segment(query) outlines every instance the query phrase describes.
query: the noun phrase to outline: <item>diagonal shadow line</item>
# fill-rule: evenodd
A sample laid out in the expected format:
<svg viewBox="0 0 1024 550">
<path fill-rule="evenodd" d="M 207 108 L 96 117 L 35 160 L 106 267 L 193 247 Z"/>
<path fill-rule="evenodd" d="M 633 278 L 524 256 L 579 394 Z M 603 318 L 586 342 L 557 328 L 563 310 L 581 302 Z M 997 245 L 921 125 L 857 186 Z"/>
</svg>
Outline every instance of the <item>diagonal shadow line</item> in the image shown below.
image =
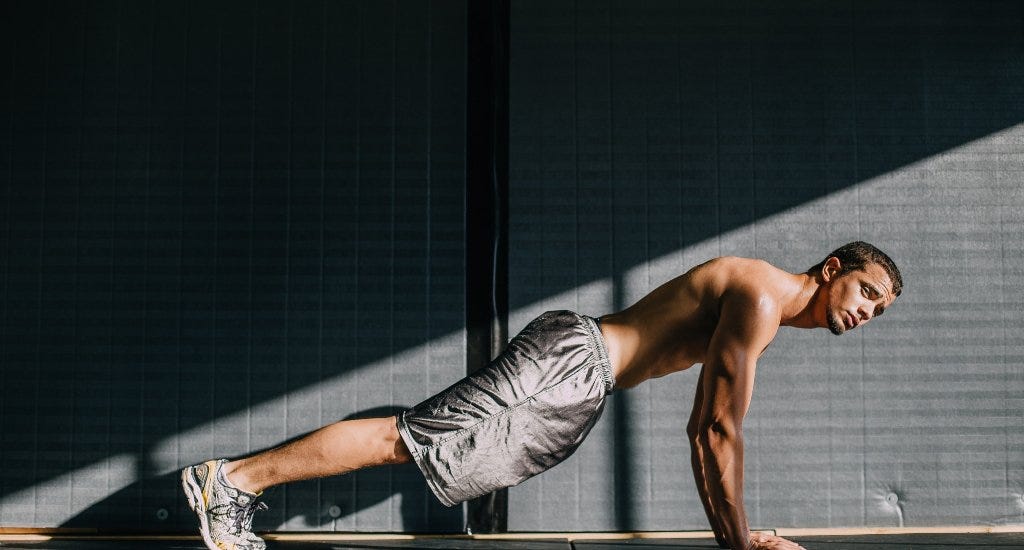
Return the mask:
<svg viewBox="0 0 1024 550">
<path fill-rule="evenodd" d="M 986 92 L 992 99 L 983 120 L 959 120 L 939 133 L 928 132 L 946 121 L 942 113 L 933 112 L 919 102 L 925 79 L 919 74 L 917 80 L 874 83 L 886 89 L 860 89 L 858 99 L 833 111 L 856 128 L 871 127 L 871 117 L 883 116 L 870 111 L 873 106 L 886 104 L 908 108 L 882 113 L 892 117 L 875 144 L 860 143 L 856 160 L 846 163 L 831 183 L 811 177 L 818 184 L 808 188 L 791 188 L 788 196 L 767 197 L 765 193 L 785 182 L 784 176 L 766 176 L 753 181 L 748 176 L 718 177 L 729 189 L 761 189 L 762 202 L 730 202 L 727 198 L 716 201 L 719 220 L 704 230 L 689 230 L 684 240 L 667 240 L 650 251 L 654 258 L 686 245 L 696 243 L 826 195 L 999 130 L 1014 126 L 1024 119 L 1024 108 L 1014 99 L 1019 84 L 996 81 L 966 69 L 979 64 L 997 69 L 1004 65 L 1010 75 L 1020 64 L 1000 56 L 1019 50 L 1020 35 L 1013 35 L 1008 49 L 980 52 L 973 59 L 943 58 L 940 50 L 931 61 L 956 75 L 961 67 L 955 88 L 927 88 L 930 103 L 937 105 L 966 104 Z M 694 67 L 699 74 L 711 74 L 718 83 L 716 90 L 708 93 L 719 106 L 736 99 L 746 100 L 753 120 L 768 106 L 758 106 L 753 90 L 733 95 L 724 90 L 730 77 L 703 65 Z M 725 138 L 735 131 L 753 133 L 750 122 L 737 124 L 716 118 L 711 133 L 707 125 L 693 130 L 689 137 L 714 136 L 720 153 L 726 149 Z M 12 261 L 4 268 L 5 281 L 12 293 L 18 290 L 18 276 L 37 268 L 37 258 L 9 249 Z M 6 332 L 4 344 L 5 358 L 32 356 L 31 346 L 59 345 L 50 334 L 40 333 L 34 342 L 16 341 L 14 335 Z M 3 436 L 6 448 L 30 448 L 36 445 L 34 436 L 14 425 L 17 420 L 8 415 Z M 792 89 L 781 77 L 765 73 L 754 80 L 758 93 L 766 97 Z M 3 481 L 3 496 L 48 479 L 41 473 Z M 58 379 L 67 375 L 66 364 L 39 364 L 39 380 Z M 150 435 L 167 438 L 220 417 L 214 416 L 181 422 L 177 431 L 163 430 Z M 514 298 L 511 308 L 523 307 L 559 290 L 546 287 L 542 296 L 526 290 Z M 737 36 L 725 36 L 712 57 L 719 62 L 730 44 L 749 49 L 750 42 Z M 115 382 L 130 386 L 136 373 L 125 363 L 112 370 Z M 58 430 L 67 418 L 37 418 L 38 428 Z M 457 325 L 439 323 L 430 327 L 430 337 L 462 330 Z M 802 160 L 769 162 L 760 169 L 797 169 Z M 133 443 L 119 442 L 111 444 L 107 452 L 111 455 L 136 451 Z M 252 404 L 270 400 L 283 394 L 259 389 L 252 394 Z M 865 56 L 888 48 L 891 42 L 873 46 L 879 51 L 861 45 L 856 55 Z M 801 113 L 811 119 L 826 117 L 829 111 L 810 107 Z M 414 285 L 393 292 L 396 297 L 420 295 Z M 54 454 L 73 454 L 68 442 L 56 442 Z M 58 404 L 41 394 L 40 411 Z M 59 310 L 39 311 L 42 319 L 58 318 Z M 5 304 L 5 316 L 18 320 L 10 311 L 19 303 L 12 301 Z M 706 213 L 697 208 L 688 210 L 695 218 L 706 219 Z M 19 235 L 9 230 L 6 243 L 9 248 Z M 222 410 L 218 414 L 241 410 L 242 402 Z M 905 137 L 922 135 L 924 140 L 904 143 Z M 361 366 L 387 356 L 364 357 Z M 66 466 L 71 469 L 85 465 L 85 461 L 73 461 Z M 728 212 L 730 203 L 739 205 L 741 212 Z M 15 209 L 26 205 L 8 196 Z M 6 396 L 5 405 L 10 408 L 15 396 Z M 750 150 L 746 159 L 752 163 L 756 153 Z M 806 146 L 818 136 L 808 136 Z M 520 88 L 521 97 L 531 98 Z M 324 379 L 308 381 L 314 385 Z M 870 67 L 857 66 L 863 72 Z"/>
</svg>

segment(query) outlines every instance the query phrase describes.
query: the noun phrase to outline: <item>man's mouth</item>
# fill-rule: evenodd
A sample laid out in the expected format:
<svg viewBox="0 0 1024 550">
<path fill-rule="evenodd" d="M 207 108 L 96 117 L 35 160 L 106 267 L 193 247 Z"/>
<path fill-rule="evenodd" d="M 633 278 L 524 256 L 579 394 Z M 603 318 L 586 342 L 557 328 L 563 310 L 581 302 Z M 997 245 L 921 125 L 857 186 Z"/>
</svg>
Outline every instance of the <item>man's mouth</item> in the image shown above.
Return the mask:
<svg viewBox="0 0 1024 550">
<path fill-rule="evenodd" d="M 847 313 L 847 330 L 849 330 L 855 328 L 858 324 L 855 317 Z"/>
</svg>

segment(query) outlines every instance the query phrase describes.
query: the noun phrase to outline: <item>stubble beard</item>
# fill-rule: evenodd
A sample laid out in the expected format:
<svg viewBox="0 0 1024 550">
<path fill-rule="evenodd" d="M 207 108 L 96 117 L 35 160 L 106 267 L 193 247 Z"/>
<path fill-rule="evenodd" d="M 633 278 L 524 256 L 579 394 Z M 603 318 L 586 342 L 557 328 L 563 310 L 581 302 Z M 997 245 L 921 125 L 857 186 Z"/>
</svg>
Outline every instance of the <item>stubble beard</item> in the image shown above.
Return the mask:
<svg viewBox="0 0 1024 550">
<path fill-rule="evenodd" d="M 831 302 L 829 303 L 827 308 L 828 314 L 827 316 L 828 328 L 832 334 L 837 335 L 842 335 L 845 331 L 845 327 L 839 322 L 837 314 L 836 316 L 832 310 Z"/>
</svg>

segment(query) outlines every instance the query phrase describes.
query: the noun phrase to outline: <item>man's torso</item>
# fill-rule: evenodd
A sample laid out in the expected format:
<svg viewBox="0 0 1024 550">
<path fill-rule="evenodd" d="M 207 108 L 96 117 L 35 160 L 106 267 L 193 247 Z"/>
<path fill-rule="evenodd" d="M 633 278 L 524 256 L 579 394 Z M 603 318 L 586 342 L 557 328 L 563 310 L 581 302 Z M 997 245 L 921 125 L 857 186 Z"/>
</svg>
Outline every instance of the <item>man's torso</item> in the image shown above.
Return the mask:
<svg viewBox="0 0 1024 550">
<path fill-rule="evenodd" d="M 722 296 L 731 288 L 745 284 L 762 288 L 769 299 L 776 298 L 793 276 L 760 260 L 726 257 L 712 260 L 698 266 L 655 289 L 630 308 L 601 317 L 601 328 L 609 353 L 618 388 L 632 387 L 646 380 L 686 369 L 695 364 L 704 362 L 709 343 L 717 327 Z"/>
</svg>

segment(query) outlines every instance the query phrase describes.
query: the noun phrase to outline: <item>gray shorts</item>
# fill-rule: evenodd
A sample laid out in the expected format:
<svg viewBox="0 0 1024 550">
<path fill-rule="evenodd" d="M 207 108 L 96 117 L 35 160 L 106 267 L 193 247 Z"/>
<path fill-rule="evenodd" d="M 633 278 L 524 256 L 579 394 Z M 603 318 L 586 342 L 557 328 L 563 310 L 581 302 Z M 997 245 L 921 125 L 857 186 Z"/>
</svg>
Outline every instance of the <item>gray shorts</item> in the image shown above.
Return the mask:
<svg viewBox="0 0 1024 550">
<path fill-rule="evenodd" d="M 517 484 L 560 463 L 575 451 L 600 416 L 606 396 L 613 388 L 614 380 L 603 339 L 595 319 L 567 311 L 546 312 L 529 323 L 494 361 L 443 391 L 399 415 L 397 424 L 401 435 L 431 489 L 442 503 L 448 506 Z"/>
</svg>

